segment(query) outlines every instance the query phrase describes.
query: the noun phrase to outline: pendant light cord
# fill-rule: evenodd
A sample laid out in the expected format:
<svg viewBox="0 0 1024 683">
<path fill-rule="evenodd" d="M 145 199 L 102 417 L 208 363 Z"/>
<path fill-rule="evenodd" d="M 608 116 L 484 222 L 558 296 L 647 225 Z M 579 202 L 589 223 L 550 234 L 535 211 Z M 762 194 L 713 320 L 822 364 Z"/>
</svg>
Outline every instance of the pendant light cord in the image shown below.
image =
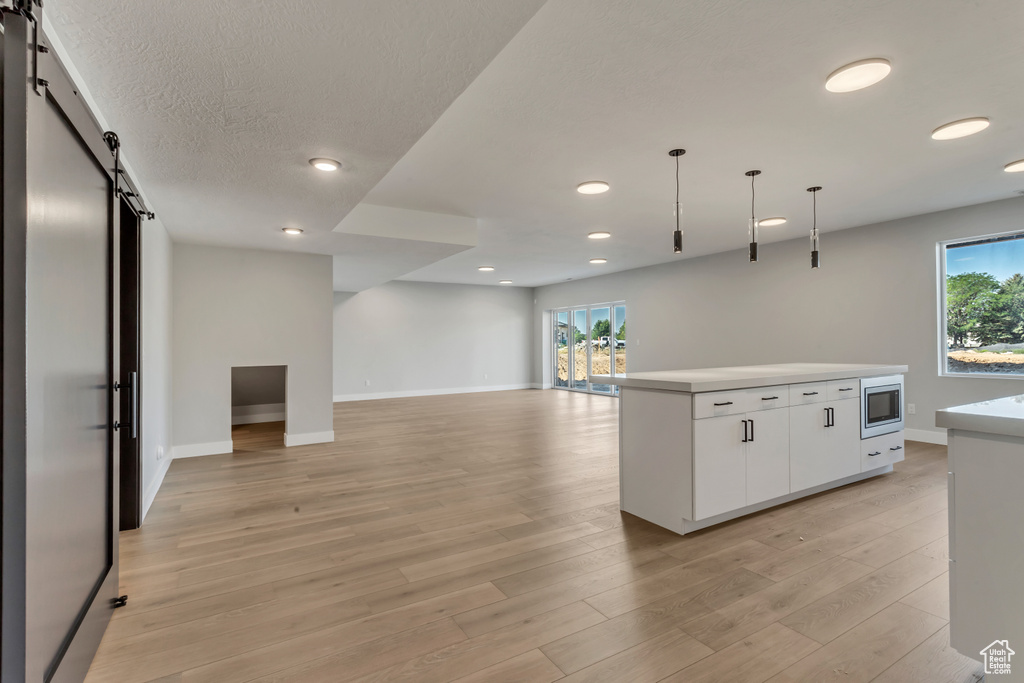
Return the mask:
<svg viewBox="0 0 1024 683">
<path fill-rule="evenodd" d="M 676 230 L 679 231 L 680 220 L 679 199 L 679 156 L 675 156 L 676 166 L 675 180 L 676 190 L 675 205 L 676 211 L 675 210 L 676 217 Z"/>
<path fill-rule="evenodd" d="M 756 175 L 751 175 L 751 219 L 753 220 L 755 217 L 755 191 L 754 182 L 756 178 Z"/>
<path fill-rule="evenodd" d="M 812 193 L 812 228 L 815 233 L 817 232 L 816 225 L 816 191 Z"/>
</svg>

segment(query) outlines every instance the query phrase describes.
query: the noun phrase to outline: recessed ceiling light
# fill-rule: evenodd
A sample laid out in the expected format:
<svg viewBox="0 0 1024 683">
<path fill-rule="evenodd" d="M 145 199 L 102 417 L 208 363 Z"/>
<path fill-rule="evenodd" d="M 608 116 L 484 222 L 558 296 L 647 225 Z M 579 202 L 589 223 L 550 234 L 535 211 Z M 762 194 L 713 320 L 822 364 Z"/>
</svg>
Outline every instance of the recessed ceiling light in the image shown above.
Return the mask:
<svg viewBox="0 0 1024 683">
<path fill-rule="evenodd" d="M 1012 173 L 1019 172 L 1024 172 L 1024 159 L 1007 164 L 1004 168 L 1004 171 Z"/>
<path fill-rule="evenodd" d="M 577 186 L 577 191 L 582 194 L 586 194 L 590 195 L 603 193 L 609 190 L 610 187 L 608 183 L 603 181 L 586 181 Z"/>
<path fill-rule="evenodd" d="M 931 135 L 932 139 L 939 140 L 946 140 L 959 138 L 975 134 L 989 127 L 990 123 L 989 119 L 982 117 L 974 117 L 955 121 L 941 126 L 933 131 Z"/>
<path fill-rule="evenodd" d="M 496 269 L 492 266 L 488 266 L 484 265 L 486 266 L 480 266 L 479 265 L 478 270 L 482 272 L 490 272 L 495 270 Z"/>
<path fill-rule="evenodd" d="M 607 263 L 607 259 L 603 258 L 593 258 L 588 261 L 592 264 L 602 264 Z"/>
<path fill-rule="evenodd" d="M 303 233 L 302 229 L 294 227 L 285 227 L 281 229 L 286 234 L 295 236 Z"/>
<path fill-rule="evenodd" d="M 323 171 L 336 171 L 341 165 L 339 161 L 325 158 L 314 158 L 309 160 L 309 163 L 317 169 Z"/>
<path fill-rule="evenodd" d="M 771 218 L 760 219 L 758 222 L 759 227 L 771 227 L 781 225 L 786 223 L 787 221 L 786 217 L 769 217 Z"/>
<path fill-rule="evenodd" d="M 828 91 L 839 93 L 856 91 L 873 85 L 884 79 L 891 71 L 891 64 L 888 60 L 881 58 L 871 58 L 851 63 L 837 69 L 827 77 L 825 86 Z"/>
<path fill-rule="evenodd" d="M 606 231 L 599 231 L 595 232 L 588 233 L 588 239 L 605 239 L 611 237 L 611 233 Z"/>
<path fill-rule="evenodd" d="M 501 280 L 500 282 L 499 280 L 499 284 L 505 285 L 509 285 L 513 283 L 512 282 L 511 280 Z"/>
</svg>

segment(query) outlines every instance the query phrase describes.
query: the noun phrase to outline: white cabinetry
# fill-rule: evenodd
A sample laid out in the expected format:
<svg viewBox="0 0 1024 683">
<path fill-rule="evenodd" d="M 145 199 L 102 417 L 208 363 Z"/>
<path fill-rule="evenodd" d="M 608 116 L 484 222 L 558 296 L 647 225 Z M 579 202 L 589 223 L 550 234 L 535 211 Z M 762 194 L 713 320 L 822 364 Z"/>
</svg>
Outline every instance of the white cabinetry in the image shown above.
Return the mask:
<svg viewBox="0 0 1024 683">
<path fill-rule="evenodd" d="M 751 505 L 788 494 L 790 490 L 789 462 L 790 458 L 790 427 L 787 407 L 759 412 L 749 415 L 753 440 L 747 443 L 746 478 L 746 504 Z"/>
<path fill-rule="evenodd" d="M 900 431 L 861 440 L 861 471 L 867 471 L 895 463 L 904 460 L 904 431 Z"/>
<path fill-rule="evenodd" d="M 789 452 L 788 387 L 782 386 L 739 391 L 696 394 L 694 404 L 694 505 L 694 519 L 700 520 L 790 493 L 789 470 Z"/>
<path fill-rule="evenodd" d="M 814 487 L 861 472 L 860 431 L 860 415 L 857 391 L 839 393 L 845 387 L 842 383 L 820 382 L 790 385 L 790 487 L 794 492 Z M 829 395 L 836 396 L 836 400 L 828 400 Z"/>
<path fill-rule="evenodd" d="M 742 414 L 707 418 L 694 421 L 694 505 L 695 519 L 700 520 L 746 505 L 746 446 L 744 434 L 746 430 L 746 418 Z"/>
<path fill-rule="evenodd" d="M 906 372 L 906 366 L 862 366 L 811 363 L 655 372 L 608 377 L 606 382 L 620 386 L 620 469 L 620 509 L 682 535 L 821 491 L 892 471 L 892 462 L 902 459 L 902 433 L 860 440 L 861 378 Z M 769 376 L 775 383 L 762 385 Z"/>
</svg>

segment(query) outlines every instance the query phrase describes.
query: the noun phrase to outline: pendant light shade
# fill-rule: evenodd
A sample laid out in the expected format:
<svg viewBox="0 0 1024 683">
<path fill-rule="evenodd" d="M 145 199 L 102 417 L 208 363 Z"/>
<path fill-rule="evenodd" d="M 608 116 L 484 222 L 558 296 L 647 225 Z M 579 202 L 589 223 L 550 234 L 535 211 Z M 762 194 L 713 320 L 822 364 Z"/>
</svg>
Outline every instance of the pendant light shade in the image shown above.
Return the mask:
<svg viewBox="0 0 1024 683">
<path fill-rule="evenodd" d="M 812 194 L 812 229 L 810 233 L 811 249 L 811 269 L 817 269 L 820 267 L 819 242 L 819 235 L 816 224 L 816 193 L 823 188 L 820 186 L 815 186 L 806 189 Z"/>
<path fill-rule="evenodd" d="M 756 177 L 761 174 L 761 170 L 750 170 L 744 174 L 751 179 L 751 215 L 748 226 L 749 252 L 749 262 L 758 262 L 758 222 L 755 216 L 755 201 L 754 182 Z"/>
<path fill-rule="evenodd" d="M 675 202 L 675 209 L 676 227 L 673 239 L 673 252 L 676 254 L 682 254 L 682 241 L 683 233 L 680 227 L 680 223 L 681 215 L 679 197 L 679 157 L 686 153 L 684 149 L 674 149 L 669 151 L 669 155 L 675 158 L 676 165 L 675 174 L 675 185 L 676 189 Z"/>
</svg>

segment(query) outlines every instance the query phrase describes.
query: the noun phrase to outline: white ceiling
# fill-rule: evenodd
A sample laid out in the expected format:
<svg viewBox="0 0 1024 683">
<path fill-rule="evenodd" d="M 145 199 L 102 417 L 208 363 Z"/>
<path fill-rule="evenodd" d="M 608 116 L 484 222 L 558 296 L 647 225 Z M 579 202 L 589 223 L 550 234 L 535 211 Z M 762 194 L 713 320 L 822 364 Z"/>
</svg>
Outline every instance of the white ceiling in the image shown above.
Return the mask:
<svg viewBox="0 0 1024 683">
<path fill-rule="evenodd" d="M 44 15 L 109 125 L 117 132 L 145 194 L 175 240 L 345 255 L 369 280 L 350 275 L 350 285 L 359 288 L 376 283 L 382 273 L 400 274 L 429 262 L 425 256 L 455 253 L 438 247 L 365 236 L 357 238 L 332 231 L 541 6 L 544 0 L 465 0 L 281 1 L 47 0 Z M 315 156 L 339 159 L 344 167 L 337 173 L 318 172 L 306 162 Z M 306 230 L 299 240 L 281 234 L 285 224 Z"/>
<path fill-rule="evenodd" d="M 750 204 L 748 169 L 763 170 L 757 182 L 759 216 L 787 215 L 787 226 L 760 230 L 763 242 L 808 235 L 812 201 L 805 188 L 819 184 L 819 227 L 826 231 L 1009 197 L 1024 187 L 1024 174 L 1004 174 L 1003 164 L 1024 157 L 1024 4 L 1018 0 L 867 0 L 856 2 L 809 0 L 645 0 L 638 2 L 550 0 L 414 147 L 365 198 L 374 203 L 476 216 L 482 221 L 478 247 L 406 275 L 403 279 L 488 284 L 504 278 L 532 286 L 672 260 L 674 161 L 666 152 L 677 146 L 688 150 L 680 160 L 686 256 L 744 248 Z M 856 93 L 834 94 L 824 90 L 825 76 L 843 64 L 877 55 L 891 59 L 894 72 L 880 84 Z M 992 127 L 975 137 L 941 143 L 930 139 L 930 131 L 943 123 L 970 116 L 989 116 Z M 578 195 L 574 186 L 590 178 L 609 181 L 612 191 L 596 196 Z M 585 239 L 588 230 L 609 229 L 614 237 L 598 242 Z M 491 262 L 499 269 L 482 275 L 475 266 Z M 608 257 L 606 266 L 589 265 L 593 256 Z"/>
<path fill-rule="evenodd" d="M 821 185 L 818 226 L 827 231 L 1012 196 L 1024 186 L 1024 177 L 1001 172 L 1003 164 L 1024 157 L 1024 4 L 1017 0 L 864 0 L 855 3 L 815 0 L 637 0 L 548 0 L 492 1 L 458 0 L 301 3 L 302 11 L 286 13 L 280 2 L 188 4 L 121 0 L 49 0 L 45 8 L 70 55 L 120 138 L 145 190 L 175 239 L 332 253 L 353 289 L 406 273 L 402 279 L 532 286 L 672 260 L 674 146 L 688 149 L 680 160 L 686 257 L 745 246 L 749 199 L 748 169 L 758 168 L 758 215 L 788 215 L 788 226 L 761 229 L 763 242 L 807 235 L 810 213 L 809 185 Z M 332 231 L 359 202 L 478 219 L 477 246 L 413 239 Z M 893 74 L 879 85 L 856 93 L 830 94 L 823 87 L 825 75 L 845 63 L 876 55 L 893 60 Z M 989 116 L 993 126 L 975 137 L 940 143 L 928 136 L 937 125 L 968 116 Z M 338 157 L 346 167 L 338 174 L 318 174 L 305 161 L 312 156 Z M 582 197 L 573 188 L 590 178 L 611 182 L 608 194 Z M 279 233 L 281 224 L 299 224 L 308 234 L 290 242 Z M 611 230 L 612 239 L 594 243 L 585 238 L 594 228 Z M 603 267 L 586 263 L 594 255 L 610 259 Z M 492 274 L 475 270 L 484 262 L 498 267 Z"/>
</svg>

